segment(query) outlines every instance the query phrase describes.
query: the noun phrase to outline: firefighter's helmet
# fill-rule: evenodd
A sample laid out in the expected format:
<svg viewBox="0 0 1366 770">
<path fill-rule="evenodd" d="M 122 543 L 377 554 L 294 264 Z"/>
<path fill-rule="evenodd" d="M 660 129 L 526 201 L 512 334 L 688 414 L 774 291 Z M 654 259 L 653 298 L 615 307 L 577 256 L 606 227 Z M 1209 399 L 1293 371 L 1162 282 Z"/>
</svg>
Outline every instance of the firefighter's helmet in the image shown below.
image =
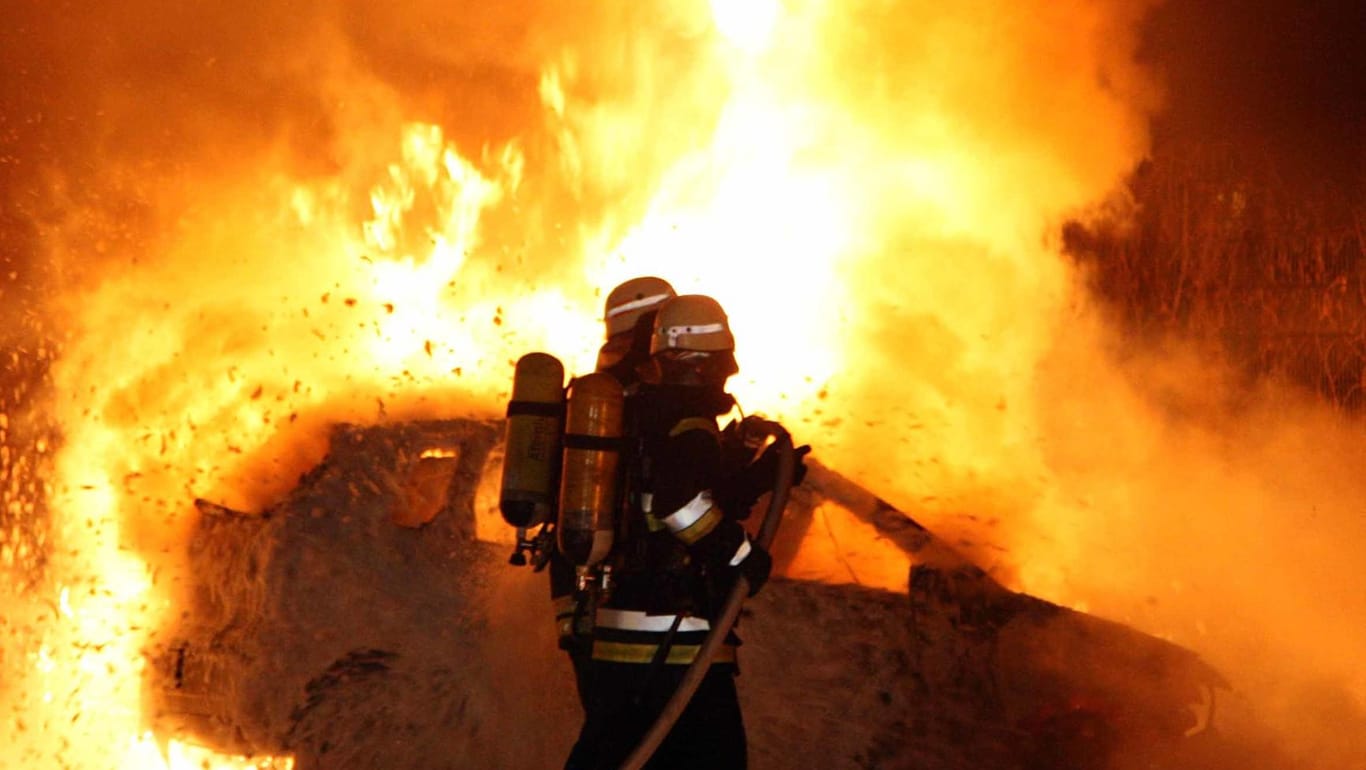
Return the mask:
<svg viewBox="0 0 1366 770">
<path fill-rule="evenodd" d="M 654 276 L 644 276 L 628 280 L 620 284 L 609 293 L 604 306 L 604 320 L 606 327 L 606 336 L 610 338 L 632 331 L 637 321 L 645 314 L 658 309 L 661 304 L 675 296 L 676 292 L 668 281 Z"/>
<path fill-rule="evenodd" d="M 671 350 L 705 352 L 709 353 L 734 351 L 735 344 L 725 312 L 717 301 L 705 295 L 680 295 L 666 302 L 659 310 L 655 320 L 650 350 L 652 355 Z"/>
</svg>

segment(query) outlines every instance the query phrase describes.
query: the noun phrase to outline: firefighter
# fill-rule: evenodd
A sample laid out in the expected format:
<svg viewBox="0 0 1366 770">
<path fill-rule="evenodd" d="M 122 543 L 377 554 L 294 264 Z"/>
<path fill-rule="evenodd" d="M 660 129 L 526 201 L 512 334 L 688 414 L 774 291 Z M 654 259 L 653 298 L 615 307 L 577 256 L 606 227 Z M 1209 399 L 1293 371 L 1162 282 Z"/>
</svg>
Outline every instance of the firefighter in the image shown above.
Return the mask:
<svg viewBox="0 0 1366 770">
<path fill-rule="evenodd" d="M 597 358 L 596 371 L 612 374 L 621 384 L 628 398 L 632 399 L 640 381 L 640 370 L 650 362 L 650 340 L 657 311 L 664 302 L 677 295 L 669 281 L 653 276 L 642 276 L 622 282 L 610 292 L 604 304 L 603 316 L 605 339 Z M 574 670 L 582 705 L 585 691 L 585 678 L 591 647 L 591 618 L 587 617 L 576 593 L 576 579 L 573 565 L 557 551 L 549 560 L 550 581 L 560 648 L 567 652 Z"/>
<path fill-rule="evenodd" d="M 606 339 L 599 351 L 596 370 L 611 374 L 629 391 L 640 379 L 639 367 L 648 363 L 650 356 L 650 338 L 657 310 L 667 300 L 677 295 L 669 281 L 653 276 L 643 276 L 624 281 L 610 292 L 604 304 L 604 319 Z"/>
<path fill-rule="evenodd" d="M 710 629 L 710 622 L 739 574 L 746 576 L 753 595 L 767 580 L 771 557 L 750 541 L 740 521 L 769 480 L 727 469 L 718 419 L 735 404 L 724 382 L 737 371 L 733 339 L 724 310 L 711 297 L 685 294 L 664 301 L 652 323 L 648 361 L 632 369 L 642 378 L 626 401 L 626 432 L 631 442 L 622 526 L 613 553 L 612 586 L 596 609 L 580 683 L 586 719 L 565 770 L 615 768 L 630 754 L 670 698 Z M 650 761 L 647 768 L 745 768 L 746 739 L 735 686 L 737 637 L 731 632 L 689 704 Z M 746 469 L 773 467 L 761 460 Z"/>
</svg>

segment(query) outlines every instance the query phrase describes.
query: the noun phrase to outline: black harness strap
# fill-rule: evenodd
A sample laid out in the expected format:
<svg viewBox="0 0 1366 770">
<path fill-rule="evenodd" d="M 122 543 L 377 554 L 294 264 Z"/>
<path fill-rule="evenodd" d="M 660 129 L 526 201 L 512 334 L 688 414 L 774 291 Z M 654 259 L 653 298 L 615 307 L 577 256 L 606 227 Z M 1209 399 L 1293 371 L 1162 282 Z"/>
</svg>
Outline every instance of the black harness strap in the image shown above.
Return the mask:
<svg viewBox="0 0 1366 770">
<path fill-rule="evenodd" d="M 563 418 L 565 413 L 565 402 L 554 402 L 519 400 L 513 400 L 508 403 L 506 414 L 508 417 L 525 415 L 536 416 Z"/>
<path fill-rule="evenodd" d="M 622 437 L 608 437 L 583 434 L 565 433 L 563 445 L 566 449 L 578 449 L 613 452 L 621 452 L 627 447 L 627 440 Z"/>
</svg>

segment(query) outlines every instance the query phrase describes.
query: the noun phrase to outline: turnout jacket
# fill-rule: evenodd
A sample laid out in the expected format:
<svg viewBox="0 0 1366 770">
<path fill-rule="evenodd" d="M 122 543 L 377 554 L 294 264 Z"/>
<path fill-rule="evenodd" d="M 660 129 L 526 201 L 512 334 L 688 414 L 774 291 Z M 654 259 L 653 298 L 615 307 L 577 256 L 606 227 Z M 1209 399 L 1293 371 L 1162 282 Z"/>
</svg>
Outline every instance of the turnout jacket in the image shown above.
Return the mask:
<svg viewBox="0 0 1366 770">
<path fill-rule="evenodd" d="M 627 397 L 627 440 L 624 458 L 624 500 L 619 512 L 616 546 L 611 557 L 613 587 L 593 615 L 591 634 L 586 627 L 585 608 L 571 596 L 558 596 L 561 633 L 578 637 L 575 645 L 595 661 L 650 665 L 667 643 L 666 665 L 687 665 L 693 661 L 741 565 L 753 550 L 739 519 L 745 512 L 726 510 L 727 488 L 736 472 L 726 466 L 717 417 L 732 407 L 732 398 L 719 389 L 641 384 Z M 734 663 L 738 639 L 732 632 L 713 661 L 718 664 Z"/>
</svg>

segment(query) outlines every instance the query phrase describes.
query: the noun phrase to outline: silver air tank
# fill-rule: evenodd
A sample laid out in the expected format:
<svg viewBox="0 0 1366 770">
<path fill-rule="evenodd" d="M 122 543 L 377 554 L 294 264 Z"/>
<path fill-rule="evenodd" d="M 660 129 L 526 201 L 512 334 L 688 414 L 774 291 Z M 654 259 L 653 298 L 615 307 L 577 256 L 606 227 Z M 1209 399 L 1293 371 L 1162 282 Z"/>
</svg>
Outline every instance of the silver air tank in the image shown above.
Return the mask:
<svg viewBox="0 0 1366 770">
<path fill-rule="evenodd" d="M 612 549 L 622 437 L 624 395 L 622 385 L 611 374 L 597 372 L 574 379 L 571 383 L 567 405 L 559 505 L 559 548 L 573 564 L 582 567 L 590 567 L 602 561 Z"/>
<path fill-rule="evenodd" d="M 505 429 L 505 454 L 499 505 L 505 521 L 514 527 L 531 528 L 549 521 L 553 515 L 558 482 L 565 406 L 564 367 L 558 359 L 545 353 L 534 352 L 522 356 L 516 363 L 511 398 L 508 405 Z"/>
</svg>

